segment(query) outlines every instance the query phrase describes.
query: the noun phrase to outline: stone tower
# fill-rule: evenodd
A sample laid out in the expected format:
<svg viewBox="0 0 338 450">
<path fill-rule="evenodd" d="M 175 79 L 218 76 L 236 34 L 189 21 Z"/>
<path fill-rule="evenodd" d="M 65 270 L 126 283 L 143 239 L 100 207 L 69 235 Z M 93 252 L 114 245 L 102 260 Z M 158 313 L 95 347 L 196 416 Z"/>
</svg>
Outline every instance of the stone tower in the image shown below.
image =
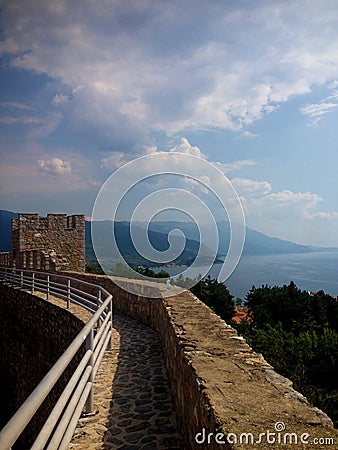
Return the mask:
<svg viewBox="0 0 338 450">
<path fill-rule="evenodd" d="M 48 214 L 47 217 L 39 217 L 38 214 L 19 214 L 18 218 L 12 220 L 12 252 L 13 264 L 16 268 L 52 271 L 70 270 L 84 272 L 85 268 L 85 215 Z"/>
</svg>

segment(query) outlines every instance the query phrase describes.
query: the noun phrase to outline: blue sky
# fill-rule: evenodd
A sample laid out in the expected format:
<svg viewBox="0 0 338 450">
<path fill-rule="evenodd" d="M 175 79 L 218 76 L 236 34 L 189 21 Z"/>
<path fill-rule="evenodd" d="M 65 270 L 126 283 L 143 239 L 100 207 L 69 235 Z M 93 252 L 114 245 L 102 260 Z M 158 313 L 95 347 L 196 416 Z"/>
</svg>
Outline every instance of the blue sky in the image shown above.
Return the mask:
<svg viewBox="0 0 338 450">
<path fill-rule="evenodd" d="M 162 151 L 180 151 L 203 157 L 219 166 L 231 181 L 242 201 L 247 225 L 264 233 L 301 243 L 338 246 L 338 209 L 337 190 L 338 148 L 338 6 L 337 0 L 273 1 L 224 1 L 84 0 L 78 3 L 67 0 L 1 0 L 0 83 L 0 127 L 1 137 L 0 208 L 20 212 L 80 212 L 90 216 L 95 199 L 103 183 L 118 167 L 137 157 Z"/>
</svg>

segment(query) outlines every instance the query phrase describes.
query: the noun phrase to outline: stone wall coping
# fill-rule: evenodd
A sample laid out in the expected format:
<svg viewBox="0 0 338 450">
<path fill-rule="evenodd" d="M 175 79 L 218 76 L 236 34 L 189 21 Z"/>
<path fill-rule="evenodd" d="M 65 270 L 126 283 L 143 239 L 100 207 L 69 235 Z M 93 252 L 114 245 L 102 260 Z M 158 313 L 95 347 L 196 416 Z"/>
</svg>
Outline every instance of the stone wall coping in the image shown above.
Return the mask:
<svg viewBox="0 0 338 450">
<path fill-rule="evenodd" d="M 273 368 L 263 357 L 252 350 L 243 337 L 239 336 L 236 330 L 227 324 L 208 307 L 188 290 L 171 296 L 161 296 L 156 299 L 134 296 L 124 292 L 113 284 L 113 280 L 103 275 L 79 274 L 72 272 L 72 276 L 90 280 L 97 284 L 102 284 L 115 298 L 116 308 L 152 326 L 160 335 L 163 343 L 169 377 L 177 403 L 178 413 L 190 426 L 182 424 L 183 432 L 190 433 L 189 441 L 192 448 L 250 448 L 239 445 L 221 447 L 214 443 L 206 446 L 194 445 L 194 438 L 196 431 L 202 431 L 203 426 L 211 433 L 221 432 L 225 435 L 232 433 L 238 437 L 242 433 L 252 433 L 257 440 L 260 433 L 276 433 L 275 424 L 282 423 L 285 427 L 285 433 L 297 433 L 299 440 L 302 433 L 309 433 L 309 439 L 331 437 L 338 443 L 338 431 L 333 428 L 332 422 L 326 414 L 308 404 L 305 397 L 293 389 L 291 381 L 275 372 Z M 143 284 L 142 280 L 124 280 L 126 284 Z M 148 289 L 157 289 L 153 282 L 147 283 Z M 298 448 L 293 445 L 283 445 L 282 449 Z M 271 445 L 260 445 L 260 449 L 271 449 Z"/>
</svg>

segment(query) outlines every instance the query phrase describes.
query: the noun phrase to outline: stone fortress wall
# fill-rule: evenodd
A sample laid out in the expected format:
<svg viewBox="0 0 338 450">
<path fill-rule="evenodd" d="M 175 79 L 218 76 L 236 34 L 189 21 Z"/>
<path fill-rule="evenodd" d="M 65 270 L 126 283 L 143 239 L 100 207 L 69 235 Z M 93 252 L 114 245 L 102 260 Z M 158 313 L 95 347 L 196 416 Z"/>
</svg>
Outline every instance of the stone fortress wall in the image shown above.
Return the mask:
<svg viewBox="0 0 338 450">
<path fill-rule="evenodd" d="M 47 217 L 39 217 L 38 214 L 19 214 L 18 218 L 12 220 L 12 253 L 0 253 L 0 265 L 9 267 L 13 265 L 14 267 L 22 269 L 29 269 L 55 272 L 62 270 L 70 270 L 85 271 L 85 220 L 84 215 L 48 214 Z"/>
<path fill-rule="evenodd" d="M 158 284 L 133 280 L 110 278 L 106 276 L 66 272 L 69 276 L 100 285 L 113 294 L 113 308 L 148 325 L 158 332 L 163 346 L 164 358 L 185 449 L 208 450 L 224 448 L 243 449 L 252 448 L 251 439 L 256 442 L 261 435 L 262 442 L 253 448 L 267 449 L 278 448 L 289 449 L 306 448 L 317 439 L 333 439 L 338 446 L 338 431 L 334 429 L 330 418 L 320 410 L 309 405 L 306 398 L 292 388 L 292 382 L 276 373 L 263 357 L 253 351 L 231 326 L 229 326 L 188 290 L 176 295 L 173 288 L 173 296 L 169 297 L 160 293 L 166 289 Z M 282 447 L 271 445 L 274 436 L 270 435 L 270 444 L 266 442 L 267 432 L 276 434 L 274 439 L 278 439 L 277 426 L 286 428 L 280 435 Z M 233 443 L 218 443 L 216 436 L 219 433 L 232 436 Z M 288 434 L 284 446 L 283 441 L 285 433 L 295 433 L 299 442 L 290 444 Z M 316 448 L 337 448 L 333 446 L 326 446 L 316 445 Z M 302 435 L 309 445 L 300 442 Z M 239 442 L 243 433 L 244 445 Z M 138 290 L 142 295 L 132 294 Z M 150 289 L 153 295 L 146 296 Z M 154 292 L 159 295 L 154 299 Z M 196 435 L 200 441 L 196 443 Z M 247 438 L 249 445 L 245 444 Z"/>
<path fill-rule="evenodd" d="M 264 440 L 267 432 L 277 434 L 277 423 L 281 431 L 296 434 L 299 441 L 306 432 L 310 446 L 316 439 L 333 438 L 336 445 L 338 441 L 338 432 L 333 428 L 331 420 L 321 411 L 310 406 L 305 398 L 293 389 L 290 381 L 277 374 L 261 355 L 256 354 L 236 332 L 199 300 L 188 291 L 176 294 L 172 287 L 172 296 L 162 295 L 160 284 L 139 282 L 125 279 L 112 281 L 109 277 L 83 273 L 85 264 L 84 241 L 84 216 L 67 216 L 63 214 L 50 214 L 44 219 L 35 214 L 20 214 L 17 220 L 13 220 L 13 261 L 17 268 L 28 268 L 54 271 L 102 286 L 113 295 L 114 308 L 148 325 L 157 331 L 162 342 L 164 357 L 185 449 L 252 448 L 239 442 L 241 435 L 249 433 L 248 439 L 262 440 L 258 447 L 262 449 L 275 448 Z M 304 442 L 298 445 L 292 444 L 280 447 L 285 449 L 304 448 Z M 225 442 L 222 436 L 232 435 L 233 444 Z M 37 321 L 34 312 L 32 320 L 36 327 Z M 12 311 L 21 309 L 18 304 Z M 133 284 L 133 290 L 128 289 L 129 284 Z M 136 289 L 141 295 L 132 294 Z M 317 444 L 315 448 L 327 448 Z M 281 440 L 285 434 L 280 433 Z M 220 444 L 217 439 L 224 442 Z"/>
<path fill-rule="evenodd" d="M 304 397 L 293 389 L 290 381 L 277 374 L 261 355 L 256 354 L 235 331 L 188 291 L 169 297 L 161 298 L 161 291 L 155 283 L 142 283 L 126 279 L 125 284 L 138 284 L 140 291 L 157 289 L 159 298 L 145 297 L 131 293 L 121 288 L 108 277 L 74 272 L 67 275 L 103 286 L 114 295 L 114 308 L 152 327 L 159 334 L 163 348 L 163 356 L 174 401 L 184 450 L 248 449 L 255 448 L 266 450 L 281 448 L 288 450 L 314 447 L 320 449 L 337 448 L 338 431 L 333 428 L 331 420 L 321 411 L 309 405 Z M 39 364 L 50 364 L 49 357 L 56 358 L 65 348 L 71 336 L 81 325 L 70 312 L 53 306 L 27 292 L 0 286 L 0 301 L 5 323 L 0 337 L 11 351 L 4 353 L 3 364 L 11 380 L 17 380 L 10 391 L 11 384 L 3 379 L 1 384 L 12 399 L 19 393 L 27 392 L 27 383 L 42 375 Z M 21 449 L 26 448 L 30 435 L 42 425 L 34 422 L 33 427 L 24 438 Z M 321 439 L 333 439 L 333 444 L 321 445 L 311 445 Z M 282 443 L 286 433 L 293 435 L 293 442 Z M 225 441 L 224 436 L 231 436 L 232 444 Z M 255 442 L 261 439 L 261 444 L 251 445 L 251 438 Z M 52 396 L 55 402 L 59 392 L 54 392 Z M 277 433 L 276 424 L 283 431 Z M 301 438 L 306 440 L 306 444 L 299 442 Z M 27 368 L 33 369 L 31 377 Z M 23 348 L 21 336 L 26 343 Z M 26 362 L 18 365 L 18 360 Z M 278 434 L 282 442 L 278 444 Z M 295 445 L 295 435 L 299 441 Z M 50 340 L 46 343 L 46 334 Z"/>
<path fill-rule="evenodd" d="M 0 429 L 4 426 L 31 393 L 84 326 L 84 322 L 78 318 L 74 314 L 28 292 L 11 288 L 0 283 L 0 397 L 2 407 L 0 411 Z M 71 375 L 85 352 L 85 345 L 79 351 L 40 408 L 14 446 L 18 450 L 24 450 L 30 447 L 66 385 Z"/>
</svg>

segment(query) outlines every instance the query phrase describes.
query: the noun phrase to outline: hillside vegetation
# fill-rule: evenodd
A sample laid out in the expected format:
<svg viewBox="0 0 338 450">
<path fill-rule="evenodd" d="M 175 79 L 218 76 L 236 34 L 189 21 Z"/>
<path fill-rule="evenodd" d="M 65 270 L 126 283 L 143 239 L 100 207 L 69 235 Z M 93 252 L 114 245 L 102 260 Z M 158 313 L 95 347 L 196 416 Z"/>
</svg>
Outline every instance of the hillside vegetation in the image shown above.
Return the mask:
<svg viewBox="0 0 338 450">
<path fill-rule="evenodd" d="M 274 367 L 276 371 L 292 380 L 294 388 L 306 396 L 309 402 L 323 410 L 331 417 L 337 428 L 338 422 L 338 305 L 337 299 L 326 294 L 322 291 L 311 294 L 298 288 L 292 281 L 290 284 L 279 287 L 263 286 L 259 288 L 253 287 L 246 296 L 246 304 L 251 320 L 243 320 L 237 327 L 239 332 L 244 336 L 251 347 L 256 351 L 263 354 L 267 361 Z"/>
</svg>

